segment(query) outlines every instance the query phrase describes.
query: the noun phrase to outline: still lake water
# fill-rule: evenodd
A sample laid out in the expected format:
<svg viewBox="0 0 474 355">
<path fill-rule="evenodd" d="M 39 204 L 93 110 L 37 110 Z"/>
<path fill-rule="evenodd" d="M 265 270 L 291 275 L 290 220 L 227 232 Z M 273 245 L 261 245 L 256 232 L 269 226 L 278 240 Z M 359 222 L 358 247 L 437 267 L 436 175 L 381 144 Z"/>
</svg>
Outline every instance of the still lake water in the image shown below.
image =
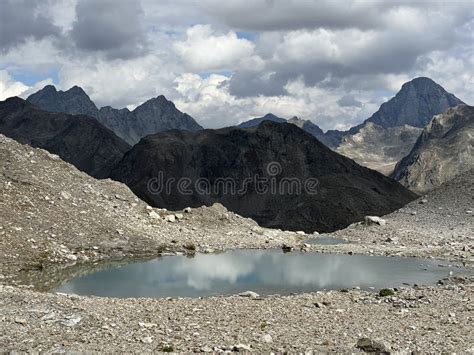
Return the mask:
<svg viewBox="0 0 474 355">
<path fill-rule="evenodd" d="M 177 256 L 166 256 L 142 262 L 137 262 L 88 274 L 74 279 L 58 287 L 54 291 L 74 294 L 116 297 L 193 297 L 235 294 L 249 290 L 256 292 L 262 295 L 310 292 L 326 289 L 337 289 L 359 287 L 363 289 L 391 287 L 398 287 L 404 284 L 434 285 L 438 280 L 448 276 L 450 271 L 458 272 L 466 269 L 455 267 L 439 267 L 443 262 L 430 259 L 375 256 L 293 252 L 286 254 L 279 250 L 235 250 L 217 254 L 197 254 L 193 257 Z"/>
</svg>

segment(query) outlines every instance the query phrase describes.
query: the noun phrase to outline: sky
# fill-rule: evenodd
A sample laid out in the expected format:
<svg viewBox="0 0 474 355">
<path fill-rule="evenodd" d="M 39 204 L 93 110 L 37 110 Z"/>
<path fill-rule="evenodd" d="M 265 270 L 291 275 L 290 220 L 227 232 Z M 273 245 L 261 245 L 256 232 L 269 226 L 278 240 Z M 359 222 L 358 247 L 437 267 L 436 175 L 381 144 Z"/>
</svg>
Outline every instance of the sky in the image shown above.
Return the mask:
<svg viewBox="0 0 474 355">
<path fill-rule="evenodd" d="M 48 84 L 53 84 L 59 89 L 66 90 L 75 85 L 81 86 L 98 106 L 128 107 L 133 108 L 152 97 L 163 94 L 181 110 L 190 114 L 204 127 L 214 128 L 232 125 L 271 112 L 286 119 L 293 116 L 311 120 L 324 129 L 346 129 L 366 119 L 399 90 L 403 83 L 419 76 L 428 76 L 467 103 L 474 103 L 474 1 L 466 1 L 310 0 L 12 0 L 0 0 L 0 100 L 13 96 L 25 97 Z"/>
</svg>

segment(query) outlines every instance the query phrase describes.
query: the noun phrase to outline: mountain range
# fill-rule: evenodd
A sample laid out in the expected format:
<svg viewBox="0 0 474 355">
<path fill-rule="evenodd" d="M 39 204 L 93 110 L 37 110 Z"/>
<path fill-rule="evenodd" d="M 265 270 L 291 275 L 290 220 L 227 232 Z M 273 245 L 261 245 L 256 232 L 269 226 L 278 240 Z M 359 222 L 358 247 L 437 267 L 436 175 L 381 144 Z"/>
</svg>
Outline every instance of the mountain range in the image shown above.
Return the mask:
<svg viewBox="0 0 474 355">
<path fill-rule="evenodd" d="M 81 87 L 75 86 L 66 91 L 58 91 L 53 85 L 49 85 L 28 97 L 27 100 L 45 111 L 87 115 L 95 118 L 102 124 L 114 132 L 118 136 L 131 145 L 135 144 L 143 137 L 150 134 L 171 129 L 192 130 L 198 130 L 203 128 L 190 116 L 178 110 L 172 102 L 168 100 L 162 95 L 148 100 L 131 111 L 126 108 L 120 109 L 116 109 L 109 106 L 98 109 L 94 103 Z"/>
<path fill-rule="evenodd" d="M 100 178 L 112 177 L 129 185 L 136 194 L 155 206 L 176 209 L 221 203 L 233 211 L 254 219 L 264 226 L 310 231 L 332 231 L 359 220 L 369 213 L 378 215 L 391 212 L 416 196 L 390 179 L 357 164 L 366 166 L 390 176 L 416 193 L 423 193 L 437 186 L 474 165 L 472 157 L 472 109 L 429 78 L 417 78 L 404 84 L 399 92 L 363 123 L 344 132 L 332 130 L 325 133 L 313 122 L 295 117 L 286 119 L 270 114 L 252 119 L 237 126 L 218 130 L 204 130 L 188 115 L 180 111 L 163 96 L 150 99 L 132 111 L 108 106 L 99 109 L 82 89 L 76 86 L 66 91 L 57 91 L 54 86 L 47 86 L 25 100 L 12 98 L 0 103 L 0 132 L 21 142 L 48 150 L 93 176 Z M 265 165 L 275 161 L 281 169 L 279 180 L 287 177 L 301 182 L 309 178 L 316 178 L 322 189 L 315 195 L 301 193 L 299 196 L 257 193 L 254 185 L 246 195 L 211 193 L 182 194 L 176 189 L 167 194 L 151 194 L 147 182 L 161 172 L 169 179 L 179 180 L 183 178 L 194 180 L 203 178 L 215 187 L 225 178 L 231 178 L 238 186 L 248 177 L 266 173 Z"/>
<path fill-rule="evenodd" d="M 329 232 L 361 220 L 367 215 L 381 215 L 399 208 L 417 196 L 388 177 L 359 165 L 352 160 L 332 151 L 311 135 L 292 124 L 263 121 L 257 126 L 246 128 L 231 127 L 217 130 L 185 131 L 172 130 L 145 137 L 127 153 L 110 175 L 113 179 L 126 183 L 138 196 L 154 206 L 178 210 L 189 206 L 196 207 L 219 202 L 232 211 L 255 220 L 263 226 L 294 230 Z M 284 185 L 287 190 L 260 190 L 255 176 L 266 180 L 266 187 L 274 183 L 279 187 Z M 317 191 L 313 193 L 302 188 L 308 179 L 317 179 Z M 299 193 L 291 193 L 287 184 L 289 180 L 300 186 Z M 245 186 L 245 193 L 238 193 Z M 196 185 L 200 181 L 205 185 Z M 180 185 L 181 180 L 186 186 Z"/>
<path fill-rule="evenodd" d="M 392 172 L 397 162 L 409 153 L 424 128 L 434 115 L 442 113 L 448 108 L 463 104 L 463 102 L 429 78 L 420 77 L 403 84 L 399 92 L 387 102 L 383 103 L 375 113 L 362 123 L 346 131 L 330 130 L 325 133 L 315 124 L 309 120 L 302 120 L 295 117 L 288 120 L 270 114 L 241 123 L 238 127 L 244 128 L 254 126 L 266 120 L 280 123 L 284 122 L 293 123 L 314 136 L 323 143 L 334 150 L 353 159 L 360 164 L 388 175 Z"/>
</svg>

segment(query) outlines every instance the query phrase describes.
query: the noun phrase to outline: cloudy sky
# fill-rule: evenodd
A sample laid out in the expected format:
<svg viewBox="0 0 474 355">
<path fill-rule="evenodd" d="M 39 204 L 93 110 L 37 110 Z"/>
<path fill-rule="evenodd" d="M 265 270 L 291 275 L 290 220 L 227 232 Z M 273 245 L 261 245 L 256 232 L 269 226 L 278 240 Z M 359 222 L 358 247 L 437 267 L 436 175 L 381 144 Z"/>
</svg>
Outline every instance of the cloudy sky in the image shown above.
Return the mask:
<svg viewBox="0 0 474 355">
<path fill-rule="evenodd" d="M 174 101 L 178 108 L 190 114 L 205 127 L 222 127 L 270 112 L 285 117 L 297 116 L 311 120 L 326 129 L 351 127 L 371 115 L 382 102 L 394 95 L 403 83 L 417 76 L 429 76 L 468 104 L 474 103 L 474 6 L 472 1 L 418 1 L 358 0 L 351 2 L 339 0 L 96 0 L 0 0 L 0 99 L 15 95 L 26 96 L 47 84 L 53 84 L 64 90 L 76 85 L 82 86 L 98 106 L 133 107 L 150 98 L 162 94 Z"/>
</svg>

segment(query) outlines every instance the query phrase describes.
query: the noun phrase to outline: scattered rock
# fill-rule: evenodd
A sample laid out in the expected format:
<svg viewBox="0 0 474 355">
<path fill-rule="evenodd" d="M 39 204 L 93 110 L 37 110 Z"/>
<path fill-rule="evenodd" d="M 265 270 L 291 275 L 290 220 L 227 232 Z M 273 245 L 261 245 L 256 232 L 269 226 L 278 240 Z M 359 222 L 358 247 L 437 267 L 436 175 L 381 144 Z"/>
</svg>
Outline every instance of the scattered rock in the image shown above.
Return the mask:
<svg viewBox="0 0 474 355">
<path fill-rule="evenodd" d="M 153 342 L 153 338 L 150 336 L 145 337 L 141 338 L 141 342 L 145 344 L 151 344 Z"/>
<path fill-rule="evenodd" d="M 160 215 L 154 211 L 150 211 L 148 214 L 150 218 L 155 219 L 159 219 L 160 217 Z"/>
<path fill-rule="evenodd" d="M 27 324 L 27 320 L 22 318 L 15 318 L 15 323 L 21 324 L 23 325 Z"/>
<path fill-rule="evenodd" d="M 139 326 L 141 327 L 148 328 L 152 328 L 157 327 L 157 324 L 153 323 L 139 322 Z"/>
<path fill-rule="evenodd" d="M 65 191 L 62 191 L 60 194 L 60 195 L 63 199 L 68 200 L 72 198 L 71 194 Z"/>
<path fill-rule="evenodd" d="M 261 341 L 265 343 L 272 343 L 273 340 L 271 336 L 272 335 L 266 334 L 261 337 Z"/>
<path fill-rule="evenodd" d="M 424 204 L 428 203 L 428 200 L 425 198 L 421 199 L 419 202 L 420 204 Z"/>
<path fill-rule="evenodd" d="M 238 345 L 233 346 L 232 350 L 238 352 L 247 352 L 251 351 L 251 349 L 250 345 L 240 344 L 236 344 Z"/>
<path fill-rule="evenodd" d="M 361 338 L 357 341 L 356 348 L 360 349 L 365 352 L 372 353 L 385 354 L 389 354 L 389 351 L 385 345 L 379 342 L 371 340 L 372 339 L 366 338 Z"/>
<path fill-rule="evenodd" d="M 239 296 L 243 297 L 247 297 L 252 299 L 256 299 L 260 297 L 261 296 L 257 293 L 252 291 L 246 291 L 239 294 Z"/>
<path fill-rule="evenodd" d="M 66 316 L 61 322 L 61 324 L 68 327 L 72 327 L 75 326 L 81 322 L 82 318 L 80 315 L 68 315 L 70 316 Z"/>
<path fill-rule="evenodd" d="M 378 225 L 382 226 L 386 225 L 386 220 L 383 219 L 383 218 L 376 216 L 366 216 L 364 219 L 366 225 Z"/>
<path fill-rule="evenodd" d="M 66 259 L 67 259 L 71 261 L 77 261 L 77 256 L 73 254 L 68 254 L 67 256 L 66 254 Z"/>
<path fill-rule="evenodd" d="M 165 220 L 168 222 L 175 222 L 176 220 L 176 219 L 175 215 L 171 214 L 172 215 L 167 215 L 165 216 Z"/>
</svg>

